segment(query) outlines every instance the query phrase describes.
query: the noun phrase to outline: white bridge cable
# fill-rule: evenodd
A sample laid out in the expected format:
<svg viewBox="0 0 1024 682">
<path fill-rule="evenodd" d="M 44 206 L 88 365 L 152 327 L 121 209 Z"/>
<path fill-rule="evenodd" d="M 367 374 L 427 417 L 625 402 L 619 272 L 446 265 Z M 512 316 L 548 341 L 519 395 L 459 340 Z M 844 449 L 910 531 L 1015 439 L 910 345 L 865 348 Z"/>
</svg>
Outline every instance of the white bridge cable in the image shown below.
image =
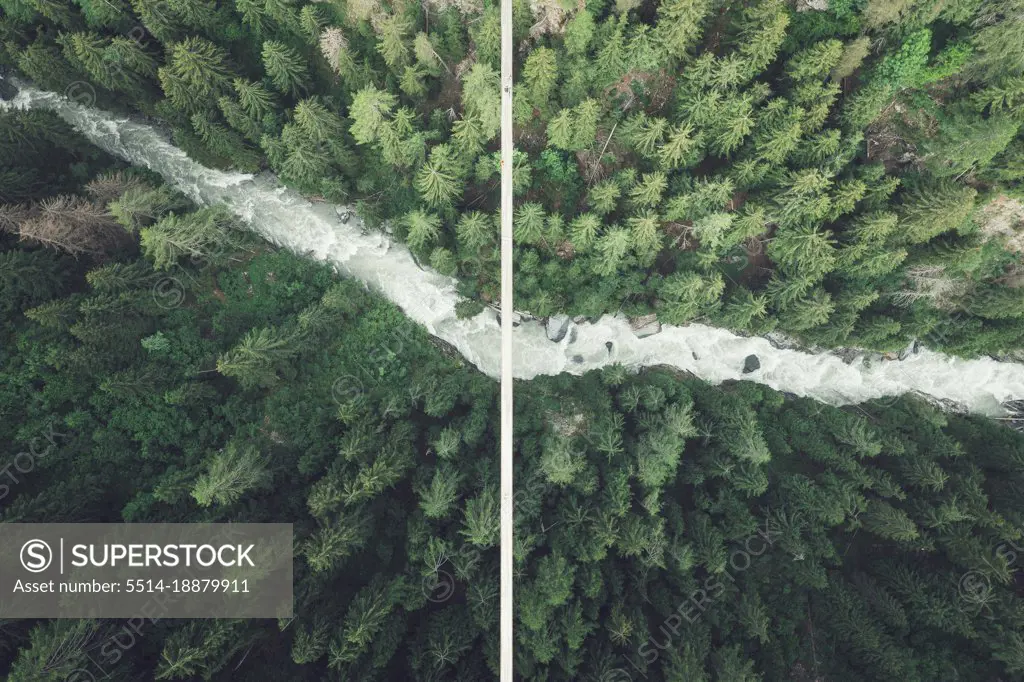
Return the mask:
<svg viewBox="0 0 1024 682">
<path fill-rule="evenodd" d="M 513 555 L 513 330 L 514 307 L 513 302 L 513 144 L 512 103 L 513 73 L 512 26 L 512 0 L 501 0 L 501 189 L 500 212 L 501 236 L 501 285 L 500 296 L 501 318 L 501 352 L 500 401 L 501 417 L 500 440 L 500 477 L 501 483 L 500 506 L 500 682 L 513 682 L 514 638 Z"/>
<path fill-rule="evenodd" d="M 1000 403 L 1024 398 L 1024 365 L 985 358 L 966 360 L 922 349 L 900 361 L 882 361 L 874 354 L 814 352 L 778 347 L 765 338 L 741 336 L 720 328 L 698 324 L 675 326 L 651 323 L 638 330 L 621 316 L 606 316 L 591 323 L 556 315 L 546 322 L 505 314 L 514 326 L 511 358 L 513 377 L 523 380 L 566 372 L 579 375 L 617 362 L 630 369 L 661 366 L 689 372 L 710 383 L 744 379 L 834 405 L 844 405 L 911 392 L 958 403 L 971 411 L 996 416 L 1003 414 Z M 52 110 L 100 148 L 135 165 L 148 168 L 201 205 L 221 204 L 236 214 L 247 227 L 269 241 L 301 255 L 331 263 L 342 274 L 360 280 L 402 309 L 407 316 L 424 326 L 429 333 L 446 342 L 486 375 L 498 379 L 502 365 L 498 312 L 489 308 L 471 319 L 458 319 L 454 308 L 459 299 L 455 279 L 417 265 L 406 247 L 383 232 L 367 229 L 351 207 L 311 201 L 282 186 L 270 172 L 256 175 L 205 168 L 168 141 L 168 135 L 155 126 L 94 108 L 80 90 L 72 93 L 76 100 L 19 84 L 19 94 L 9 101 L 0 100 L 0 108 L 20 107 Z M 757 356 L 759 367 L 744 373 L 750 355 Z"/>
</svg>

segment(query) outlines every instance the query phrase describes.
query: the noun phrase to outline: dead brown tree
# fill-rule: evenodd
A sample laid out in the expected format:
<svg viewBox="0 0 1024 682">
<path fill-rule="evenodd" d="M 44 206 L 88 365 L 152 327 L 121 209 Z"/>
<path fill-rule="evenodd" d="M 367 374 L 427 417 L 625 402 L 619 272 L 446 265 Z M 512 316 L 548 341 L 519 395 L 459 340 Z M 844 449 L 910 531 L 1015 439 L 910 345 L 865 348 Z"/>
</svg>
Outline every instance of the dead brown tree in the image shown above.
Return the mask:
<svg viewBox="0 0 1024 682">
<path fill-rule="evenodd" d="M 0 228 L 19 234 L 22 239 L 35 242 L 74 255 L 88 255 L 100 257 L 126 244 L 130 238 L 105 208 L 82 197 L 70 195 L 64 195 L 47 199 L 31 206 L 0 207 Z"/>
<path fill-rule="evenodd" d="M 142 182 L 134 177 L 127 176 L 117 170 L 116 172 L 102 174 L 88 183 L 85 188 L 86 192 L 101 206 L 106 206 L 112 201 L 119 199 L 128 190 L 144 186 Z"/>
</svg>

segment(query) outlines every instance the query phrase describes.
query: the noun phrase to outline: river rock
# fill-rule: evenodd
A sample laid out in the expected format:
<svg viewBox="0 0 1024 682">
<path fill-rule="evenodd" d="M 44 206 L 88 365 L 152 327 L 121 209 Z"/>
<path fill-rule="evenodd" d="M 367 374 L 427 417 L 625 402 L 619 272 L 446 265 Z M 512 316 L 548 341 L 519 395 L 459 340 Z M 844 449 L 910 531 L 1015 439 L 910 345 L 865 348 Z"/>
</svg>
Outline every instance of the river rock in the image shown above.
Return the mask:
<svg viewBox="0 0 1024 682">
<path fill-rule="evenodd" d="M 548 318 L 546 325 L 547 338 L 553 342 L 559 342 L 565 337 L 571 323 L 571 319 L 567 316 L 563 315 L 554 315 Z"/>
<path fill-rule="evenodd" d="M 795 340 L 780 332 L 776 331 L 766 333 L 763 337 L 773 346 L 778 349 L 799 349 L 800 345 Z"/>
<path fill-rule="evenodd" d="M 760 369 L 760 362 L 757 355 L 751 354 L 746 357 L 744 361 L 743 371 L 744 375 Z"/>
<path fill-rule="evenodd" d="M 651 315 L 643 316 L 636 319 L 631 322 L 631 327 L 635 336 L 639 339 L 645 338 L 657 334 L 661 332 L 661 323 L 656 319 L 656 315 Z"/>
<path fill-rule="evenodd" d="M 847 365 L 851 365 L 863 356 L 863 352 L 861 350 L 854 348 L 841 348 L 834 351 L 834 354 L 842 360 Z"/>
<path fill-rule="evenodd" d="M 513 310 L 512 317 L 512 327 L 515 328 L 520 326 L 522 322 L 521 315 Z M 492 305 L 491 308 L 496 311 L 496 319 L 499 327 L 501 326 L 501 322 L 502 318 L 500 308 Z"/>
</svg>

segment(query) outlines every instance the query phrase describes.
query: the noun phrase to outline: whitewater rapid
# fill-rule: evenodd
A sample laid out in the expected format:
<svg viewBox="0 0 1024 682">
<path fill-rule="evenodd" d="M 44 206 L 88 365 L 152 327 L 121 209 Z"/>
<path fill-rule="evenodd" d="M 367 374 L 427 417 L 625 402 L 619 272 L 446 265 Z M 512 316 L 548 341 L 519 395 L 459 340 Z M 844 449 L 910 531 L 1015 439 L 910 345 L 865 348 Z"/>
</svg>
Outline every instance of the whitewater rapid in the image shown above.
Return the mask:
<svg viewBox="0 0 1024 682">
<path fill-rule="evenodd" d="M 687 371 L 710 383 L 744 379 L 838 406 L 911 392 L 957 403 L 971 411 L 998 417 L 1006 412 L 1000 403 L 1024 397 L 1024 365 L 986 359 L 965 360 L 922 349 L 901 361 L 883 361 L 869 354 L 847 361 L 832 352 L 813 353 L 777 347 L 762 337 L 744 337 L 706 325 L 662 326 L 660 333 L 639 337 L 625 318 L 606 316 L 593 323 L 562 319 L 555 325 L 565 334 L 550 334 L 542 322 L 525 318 L 514 328 L 513 369 L 519 380 L 565 372 L 579 374 L 617 362 L 631 369 L 661 365 Z M 456 280 L 417 265 L 407 248 L 379 231 L 368 230 L 350 207 L 312 202 L 284 187 L 270 174 L 253 175 L 209 169 L 191 160 L 156 127 L 71 101 L 59 95 L 19 84 L 19 93 L 1 106 L 52 110 L 104 150 L 138 166 L 148 167 L 200 205 L 223 204 L 239 216 L 251 229 L 269 241 L 303 255 L 329 262 L 342 274 L 359 279 L 388 298 L 433 335 L 453 345 L 463 357 L 489 376 L 497 377 L 500 369 L 500 330 L 496 312 L 489 308 L 471 319 L 456 318 Z M 756 354 L 761 367 L 743 374 L 746 357 Z"/>
</svg>

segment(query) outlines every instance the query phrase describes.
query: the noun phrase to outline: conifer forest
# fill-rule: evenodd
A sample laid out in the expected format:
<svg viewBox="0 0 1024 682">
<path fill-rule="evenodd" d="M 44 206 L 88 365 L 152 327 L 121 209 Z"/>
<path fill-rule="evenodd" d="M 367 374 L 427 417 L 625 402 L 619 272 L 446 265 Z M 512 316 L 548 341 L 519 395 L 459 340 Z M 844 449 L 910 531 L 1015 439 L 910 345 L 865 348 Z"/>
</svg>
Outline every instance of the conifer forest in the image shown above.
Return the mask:
<svg viewBox="0 0 1024 682">
<path fill-rule="evenodd" d="M 375 290 L 326 263 L 267 242 L 221 204 L 195 202 L 154 171 L 104 152 L 55 113 L 0 107 L 0 523 L 292 523 L 294 617 L 287 619 L 155 619 L 138 627 L 113 619 L 0 619 L 0 678 L 18 682 L 498 680 L 499 665 L 499 384 Z M 677 326 L 698 323 L 748 337 L 778 336 L 812 352 L 894 354 L 917 345 L 954 357 L 1024 364 L 1024 0 L 513 0 L 514 278 L 516 309 L 533 318 L 623 316 Z M 837 407 L 748 380 L 720 380 L 669 367 L 610 364 L 598 370 L 515 381 L 514 423 L 514 678 L 532 682 L 1006 682 L 1024 679 L 1024 394 L 998 419 L 910 394 Z M 498 0 L 0 0 L 0 106 L 26 85 L 163 130 L 174 145 L 208 168 L 271 176 L 315 202 L 345 207 L 407 248 L 419 266 L 456 279 L 459 316 L 466 320 L 497 304 L 500 292 L 500 16 Z"/>
</svg>

